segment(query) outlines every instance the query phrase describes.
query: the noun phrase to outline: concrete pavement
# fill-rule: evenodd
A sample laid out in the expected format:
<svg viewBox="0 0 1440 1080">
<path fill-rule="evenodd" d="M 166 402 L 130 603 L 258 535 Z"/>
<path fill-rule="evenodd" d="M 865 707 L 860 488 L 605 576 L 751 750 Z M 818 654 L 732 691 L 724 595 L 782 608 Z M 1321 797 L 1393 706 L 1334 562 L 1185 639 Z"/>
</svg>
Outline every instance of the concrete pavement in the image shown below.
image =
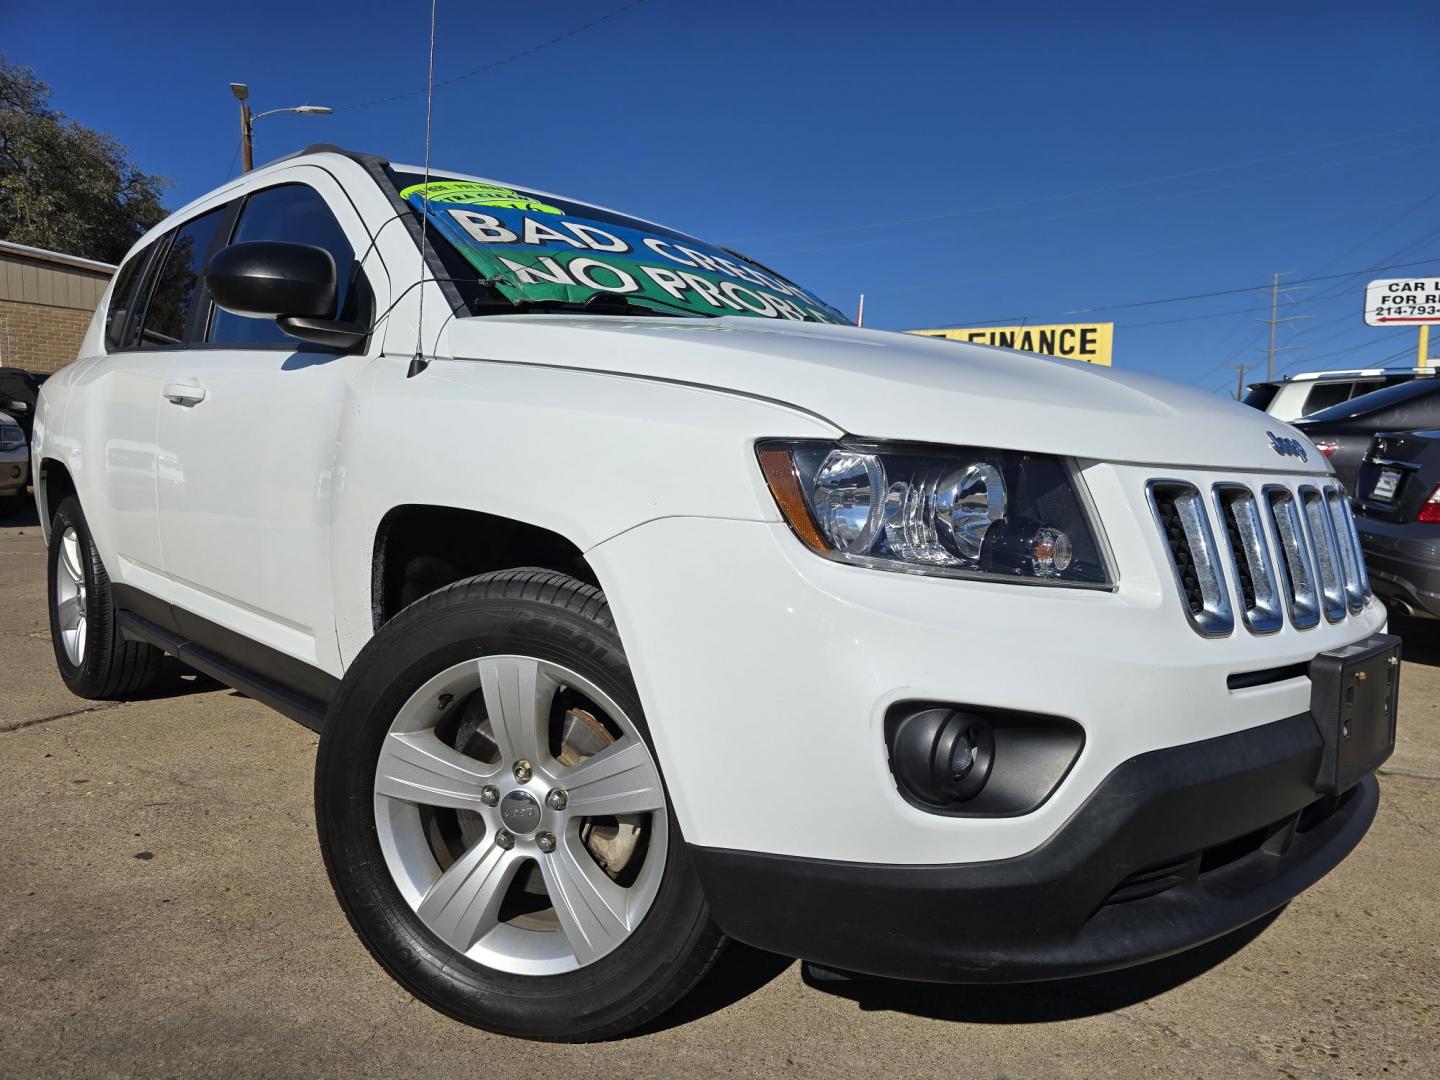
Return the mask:
<svg viewBox="0 0 1440 1080">
<path fill-rule="evenodd" d="M 692 997 L 655 1030 L 609 1044 L 575 1047 L 524 1043 L 465 1028 L 416 1003 L 373 962 L 348 927 L 331 893 L 316 845 L 310 804 L 315 735 L 256 703 L 174 666 L 156 699 L 120 704 L 85 702 L 66 693 L 54 669 L 44 602 L 44 552 L 32 517 L 0 526 L 0 1076 L 468 1076 L 492 1080 L 520 1076 L 970 1076 L 1436 1076 L 1440 1069 L 1440 631 L 1407 626 L 1399 747 L 1382 780 L 1383 802 L 1374 829 L 1351 859 L 1267 924 L 1204 950 L 1134 971 L 1065 983 L 988 990 L 869 982 L 826 988 L 808 983 L 799 964 L 736 947 Z"/>
</svg>

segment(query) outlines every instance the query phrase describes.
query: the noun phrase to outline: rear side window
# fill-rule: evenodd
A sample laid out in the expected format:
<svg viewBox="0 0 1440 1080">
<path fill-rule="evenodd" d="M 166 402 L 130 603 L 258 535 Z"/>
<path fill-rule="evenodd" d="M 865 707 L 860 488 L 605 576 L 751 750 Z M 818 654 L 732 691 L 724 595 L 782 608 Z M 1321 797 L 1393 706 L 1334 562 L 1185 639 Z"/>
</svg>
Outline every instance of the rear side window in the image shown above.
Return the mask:
<svg viewBox="0 0 1440 1080">
<path fill-rule="evenodd" d="M 344 317 L 350 297 L 350 285 L 355 266 L 355 254 L 341 227 L 322 196 L 314 189 L 302 184 L 289 184 L 257 191 L 246 200 L 231 242 L 277 241 L 318 246 L 329 252 L 335 263 L 339 288 L 338 309 Z M 273 320 L 234 315 L 217 308 L 213 312 L 208 340 L 216 344 L 302 346 L 297 340 L 284 333 Z"/>
<path fill-rule="evenodd" d="M 144 275 L 140 272 L 149 253 L 150 248 L 145 248 L 131 256 L 121 267 L 117 274 L 110 296 L 105 325 L 105 346 L 108 351 L 133 345 L 138 334 L 138 320 L 131 320 Z M 127 334 L 127 329 L 135 329 L 136 334 Z"/>
<path fill-rule="evenodd" d="M 1329 383 L 1318 383 L 1312 387 L 1302 409 L 1302 416 L 1309 416 L 1319 411 L 1349 400 L 1356 385 L 1351 382 L 1333 382 Z"/>
<path fill-rule="evenodd" d="M 175 232 L 154 285 L 144 316 L 139 343 L 140 348 L 172 347 L 183 342 L 188 321 L 202 287 L 201 272 L 229 208 L 222 207 L 187 222 Z"/>
</svg>

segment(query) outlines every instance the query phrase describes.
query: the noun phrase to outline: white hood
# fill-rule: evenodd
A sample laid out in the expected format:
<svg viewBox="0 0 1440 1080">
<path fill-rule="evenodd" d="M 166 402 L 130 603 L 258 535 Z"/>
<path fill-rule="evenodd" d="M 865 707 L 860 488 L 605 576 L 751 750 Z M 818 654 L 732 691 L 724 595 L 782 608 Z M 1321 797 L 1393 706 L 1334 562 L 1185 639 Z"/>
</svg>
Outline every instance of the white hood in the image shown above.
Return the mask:
<svg viewBox="0 0 1440 1080">
<path fill-rule="evenodd" d="M 464 318 L 450 323 L 449 344 L 454 357 L 569 367 L 689 383 L 776 400 L 819 415 L 853 436 L 1025 450 L 1109 461 L 1232 469 L 1327 473 L 1327 461 L 1295 430 L 1252 408 L 1166 379 L 949 340 L 840 326 L 731 317 L 710 320 L 528 315 Z M 1299 439 L 1308 459 L 1277 455 L 1268 433 Z"/>
</svg>

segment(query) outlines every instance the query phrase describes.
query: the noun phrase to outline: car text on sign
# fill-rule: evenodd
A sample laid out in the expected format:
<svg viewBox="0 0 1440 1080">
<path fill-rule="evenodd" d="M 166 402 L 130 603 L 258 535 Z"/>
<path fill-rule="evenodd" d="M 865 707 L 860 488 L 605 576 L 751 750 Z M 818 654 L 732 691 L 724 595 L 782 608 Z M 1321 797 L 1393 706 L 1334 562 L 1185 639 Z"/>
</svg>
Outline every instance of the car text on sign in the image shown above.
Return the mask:
<svg viewBox="0 0 1440 1080">
<path fill-rule="evenodd" d="M 1365 297 L 1365 323 L 1372 326 L 1417 325 L 1440 323 L 1440 277 L 1395 279 L 1371 281 L 1367 287 Z"/>
</svg>

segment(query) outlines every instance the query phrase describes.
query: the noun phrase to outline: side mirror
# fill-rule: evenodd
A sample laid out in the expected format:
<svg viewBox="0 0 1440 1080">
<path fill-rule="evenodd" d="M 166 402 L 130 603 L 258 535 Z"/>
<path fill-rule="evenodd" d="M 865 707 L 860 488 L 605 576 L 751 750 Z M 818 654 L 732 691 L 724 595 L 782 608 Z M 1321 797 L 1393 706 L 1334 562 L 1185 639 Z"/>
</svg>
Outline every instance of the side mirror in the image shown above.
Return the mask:
<svg viewBox="0 0 1440 1080">
<path fill-rule="evenodd" d="M 332 254 L 317 246 L 284 242 L 261 241 L 233 244 L 223 248 L 210 258 L 205 275 L 206 285 L 215 303 L 224 310 L 239 316 L 275 319 L 281 330 L 297 338 L 339 348 L 350 348 L 362 343 L 367 335 L 364 327 L 336 320 L 338 291 L 337 273 Z"/>
</svg>

